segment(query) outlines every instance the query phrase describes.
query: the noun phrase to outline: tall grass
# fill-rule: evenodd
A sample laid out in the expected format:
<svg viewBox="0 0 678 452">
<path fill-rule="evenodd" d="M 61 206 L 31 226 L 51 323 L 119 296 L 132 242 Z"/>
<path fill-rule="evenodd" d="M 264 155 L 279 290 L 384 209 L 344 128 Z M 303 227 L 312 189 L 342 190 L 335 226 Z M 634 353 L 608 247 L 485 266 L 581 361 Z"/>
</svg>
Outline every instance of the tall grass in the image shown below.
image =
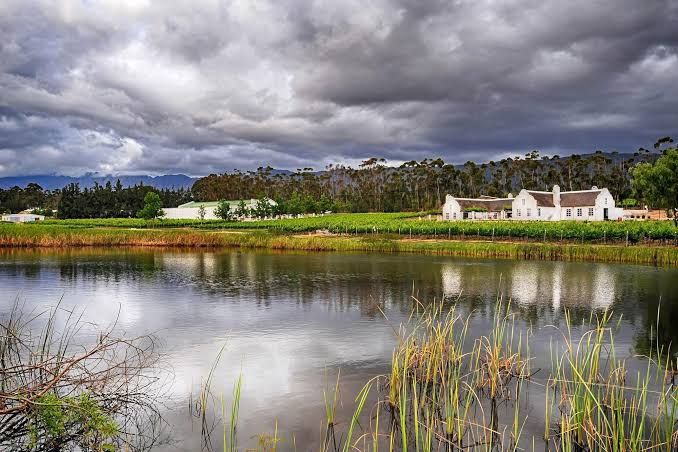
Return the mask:
<svg viewBox="0 0 678 452">
<path fill-rule="evenodd" d="M 551 347 L 551 368 L 533 370 L 529 334 L 524 333 L 523 325 L 518 325 L 510 304 L 498 299 L 490 330 L 476 339 L 467 337 L 472 317 L 460 315 L 455 308 L 437 302 L 424 307 L 419 302 L 411 321 L 400 326 L 398 343 L 393 351 L 389 373 L 370 379 L 357 394 L 353 414 L 343 422 L 344 432 L 333 431 L 340 441 L 323 441 L 321 451 L 362 451 L 395 450 L 425 452 L 437 450 L 458 451 L 511 451 L 540 448 L 561 451 L 611 451 L 618 452 L 669 451 L 678 449 L 678 390 L 670 377 L 675 369 L 670 361 L 646 358 L 644 369 L 631 374 L 626 359 L 618 357 L 614 337 L 616 327 L 609 312 L 591 316 L 588 322 L 575 326 L 567 314 L 565 326 L 557 331 L 563 339 Z M 522 405 L 528 393 L 535 390 L 545 392 L 544 411 L 529 414 L 544 422 L 543 435 L 530 436 L 525 434 L 526 412 Z M 335 416 L 337 382 L 333 393 L 324 392 L 327 425 L 340 425 Z"/>
<path fill-rule="evenodd" d="M 180 229 L 176 230 L 165 229 L 159 230 L 89 229 L 74 229 L 66 227 L 38 225 L 0 225 L 0 247 L 79 247 L 92 246 L 111 247 L 134 246 L 157 247 L 222 247 L 261 248 L 277 250 L 390 252 L 402 252 L 470 257 L 540 260 L 558 260 L 636 263 L 659 265 L 678 265 L 678 247 L 670 246 L 662 247 L 578 244 L 512 243 L 494 242 L 452 241 L 443 240 L 433 241 L 400 240 L 396 237 L 382 236 L 296 236 L 259 231 L 229 232 L 216 232 Z"/>
</svg>

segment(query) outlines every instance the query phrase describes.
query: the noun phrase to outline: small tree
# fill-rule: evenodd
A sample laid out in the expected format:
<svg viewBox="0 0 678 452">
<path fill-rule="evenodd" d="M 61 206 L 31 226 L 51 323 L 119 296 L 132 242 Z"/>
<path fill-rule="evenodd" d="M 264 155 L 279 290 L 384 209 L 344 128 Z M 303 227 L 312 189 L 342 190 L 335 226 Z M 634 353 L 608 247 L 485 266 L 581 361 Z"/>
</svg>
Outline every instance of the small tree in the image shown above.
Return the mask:
<svg viewBox="0 0 678 452">
<path fill-rule="evenodd" d="M 263 198 L 258 199 L 254 207 L 253 212 L 254 216 L 258 218 L 265 218 L 273 215 L 273 210 L 269 199 L 265 197 L 261 197 Z"/>
<path fill-rule="evenodd" d="M 678 226 L 678 148 L 670 148 L 663 151 L 663 155 L 653 164 L 649 163 L 640 163 L 633 168 L 632 173 L 633 178 L 632 183 L 633 190 L 637 197 L 646 201 L 649 206 L 666 209 L 668 213 L 672 215 L 676 226 Z"/>
<path fill-rule="evenodd" d="M 238 218 L 243 219 L 249 216 L 250 212 L 246 205 L 244 200 L 240 200 L 240 201 L 236 209 L 235 213 Z"/>
<path fill-rule="evenodd" d="M 148 192 L 144 198 L 144 206 L 137 214 L 138 217 L 148 220 L 151 220 L 166 215 L 162 209 L 162 202 L 160 196 L 155 192 Z"/>
<path fill-rule="evenodd" d="M 232 213 L 230 203 L 224 200 L 220 200 L 214 212 L 217 217 L 226 221 L 232 221 L 234 218 L 233 211 Z"/>
<path fill-rule="evenodd" d="M 205 219 L 206 211 L 204 205 L 200 205 L 198 212 L 199 219 L 202 221 Z"/>
</svg>

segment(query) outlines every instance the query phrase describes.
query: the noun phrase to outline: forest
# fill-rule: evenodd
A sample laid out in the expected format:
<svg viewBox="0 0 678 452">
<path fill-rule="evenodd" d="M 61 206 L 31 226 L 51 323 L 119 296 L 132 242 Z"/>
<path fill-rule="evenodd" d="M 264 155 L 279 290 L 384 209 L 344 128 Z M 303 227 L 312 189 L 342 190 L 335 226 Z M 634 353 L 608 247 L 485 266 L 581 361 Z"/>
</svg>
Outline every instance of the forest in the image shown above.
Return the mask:
<svg viewBox="0 0 678 452">
<path fill-rule="evenodd" d="M 556 156 L 541 156 L 537 150 L 522 156 L 479 164 L 470 161 L 462 165 L 452 165 L 439 158 L 407 162 L 397 167 L 391 166 L 383 158 L 370 158 L 355 168 L 342 165 L 329 165 L 323 172 L 305 168 L 289 173 L 276 172 L 270 167 L 261 167 L 256 171 L 226 173 L 219 175 L 212 174 L 197 181 L 192 187 L 193 198 L 207 201 L 268 197 L 282 204 L 294 199 L 294 204 L 313 206 L 314 202 L 333 206 L 335 211 L 352 212 L 381 212 L 422 211 L 440 208 L 447 193 L 460 197 L 477 197 L 483 195 L 502 197 L 510 193 L 517 194 L 521 188 L 550 191 L 555 184 L 560 185 L 562 190 L 588 189 L 594 185 L 608 188 L 618 201 L 632 198 L 630 169 L 642 162 L 654 162 L 662 153 L 641 149 L 633 154 L 605 153 L 601 151 L 588 155 Z"/>
</svg>

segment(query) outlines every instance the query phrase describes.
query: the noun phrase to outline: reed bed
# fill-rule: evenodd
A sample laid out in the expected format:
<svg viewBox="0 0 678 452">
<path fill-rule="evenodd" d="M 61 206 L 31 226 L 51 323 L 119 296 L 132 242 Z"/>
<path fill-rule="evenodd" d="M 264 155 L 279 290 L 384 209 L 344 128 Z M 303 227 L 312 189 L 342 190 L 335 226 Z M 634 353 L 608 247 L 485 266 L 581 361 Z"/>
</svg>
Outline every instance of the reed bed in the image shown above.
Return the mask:
<svg viewBox="0 0 678 452">
<path fill-rule="evenodd" d="M 486 334 L 473 339 L 468 335 L 471 318 L 442 303 L 425 306 L 419 304 L 410 321 L 398 329 L 398 341 L 393 351 L 390 371 L 367 382 L 354 399 L 355 409 L 349 420 L 337 421 L 335 411 L 339 382 L 330 393 L 324 393 L 327 420 L 321 432 L 320 452 L 396 450 L 426 452 L 435 450 L 456 451 L 491 451 L 548 450 L 573 452 L 596 451 L 678 451 L 678 388 L 674 385 L 675 364 L 668 350 L 658 350 L 655 358 L 645 358 L 644 370 L 630 372 L 627 359 L 617 356 L 614 339 L 615 327 L 610 313 L 592 314 L 588 322 L 575 326 L 567 315 L 565 328 L 555 330 L 563 339 L 551 347 L 551 368 L 533 369 L 529 330 L 518 324 L 509 303 L 497 301 L 491 328 Z M 522 407 L 527 393 L 536 389 L 546 395 L 542 413 L 527 412 Z M 543 434 L 525 433 L 526 419 L 529 415 L 543 422 Z M 270 446 L 261 450 L 276 450 L 276 444 Z M 238 417 L 231 412 L 230 420 Z"/>
<path fill-rule="evenodd" d="M 418 240 L 403 239 L 395 236 L 371 235 L 367 236 L 329 235 L 294 235 L 257 231 L 203 231 L 188 229 L 167 229 L 141 230 L 93 228 L 77 229 L 67 227 L 40 225 L 0 225 L 0 247 L 85 247 L 89 246 L 110 247 L 184 247 L 189 248 L 212 247 L 231 247 L 282 250 L 360 252 L 399 252 L 485 258 L 507 258 L 511 259 L 583 261 L 627 263 L 669 266 L 678 265 L 678 247 L 668 246 L 634 246 L 579 244 L 515 243 L 478 241 Z"/>
</svg>

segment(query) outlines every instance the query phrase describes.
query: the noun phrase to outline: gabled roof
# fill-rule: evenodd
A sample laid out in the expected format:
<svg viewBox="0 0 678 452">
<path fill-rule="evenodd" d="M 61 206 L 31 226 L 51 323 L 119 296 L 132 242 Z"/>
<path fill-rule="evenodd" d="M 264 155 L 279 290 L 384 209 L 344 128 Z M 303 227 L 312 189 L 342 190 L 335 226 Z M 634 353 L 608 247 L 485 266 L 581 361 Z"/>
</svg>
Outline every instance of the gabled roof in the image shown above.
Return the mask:
<svg viewBox="0 0 678 452">
<path fill-rule="evenodd" d="M 537 202 L 537 206 L 544 207 L 554 207 L 555 205 L 553 201 L 553 193 L 551 192 L 532 191 L 526 190 Z"/>
<path fill-rule="evenodd" d="M 594 206 L 597 198 L 602 190 L 588 190 L 584 191 L 562 192 L 561 195 L 561 207 L 587 207 Z"/>
<path fill-rule="evenodd" d="M 505 198 L 480 198 L 476 199 L 466 198 L 454 198 L 459 204 L 462 210 L 477 208 L 485 209 L 489 212 L 499 212 L 503 210 L 510 210 L 512 207 L 512 203 L 513 199 Z"/>
</svg>

